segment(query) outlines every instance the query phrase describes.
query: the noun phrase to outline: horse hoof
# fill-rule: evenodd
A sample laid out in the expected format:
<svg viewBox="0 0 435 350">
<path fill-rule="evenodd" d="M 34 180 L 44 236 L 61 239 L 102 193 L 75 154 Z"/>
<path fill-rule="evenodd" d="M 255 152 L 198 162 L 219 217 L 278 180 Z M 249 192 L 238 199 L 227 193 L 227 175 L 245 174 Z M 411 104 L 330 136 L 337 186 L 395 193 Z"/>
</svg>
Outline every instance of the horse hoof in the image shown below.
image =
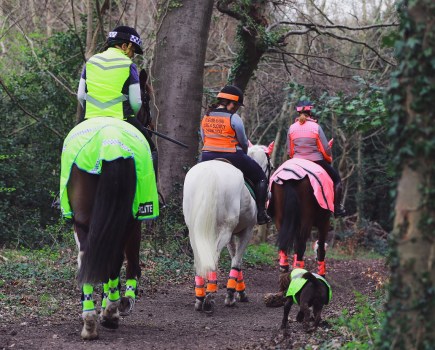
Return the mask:
<svg viewBox="0 0 435 350">
<path fill-rule="evenodd" d="M 230 307 L 231 307 L 235 306 L 236 302 L 236 298 L 235 300 L 234 295 L 232 296 L 227 295 L 225 299 L 225 306 Z"/>
<path fill-rule="evenodd" d="M 237 300 L 240 302 L 249 302 L 249 300 L 247 296 L 245 291 L 241 292 L 238 292 Z"/>
<path fill-rule="evenodd" d="M 229 307 L 233 307 L 234 306 L 236 302 L 235 295 L 235 291 L 232 289 L 227 289 L 227 294 L 225 300 L 225 305 Z"/>
<path fill-rule="evenodd" d="M 195 304 L 195 311 L 203 311 L 203 300 L 199 299 L 196 299 Z"/>
<path fill-rule="evenodd" d="M 129 297 L 122 297 L 119 306 L 119 315 L 122 316 L 127 316 L 131 314 L 135 304 L 135 300 L 133 298 Z"/>
<path fill-rule="evenodd" d="M 118 302 L 114 302 L 116 303 L 110 303 L 103 312 L 102 314 L 101 321 L 102 326 L 106 328 L 113 329 L 117 329 L 119 326 L 119 319 Z"/>
<path fill-rule="evenodd" d="M 214 313 L 215 303 L 214 298 L 212 294 L 210 294 L 206 296 L 203 304 L 203 312 L 204 312 L 209 316 L 210 316 Z"/>
<path fill-rule="evenodd" d="M 82 329 L 81 336 L 83 340 L 93 340 L 98 338 L 97 323 L 97 316 L 94 314 L 87 314 L 83 319 L 84 324 Z"/>
</svg>

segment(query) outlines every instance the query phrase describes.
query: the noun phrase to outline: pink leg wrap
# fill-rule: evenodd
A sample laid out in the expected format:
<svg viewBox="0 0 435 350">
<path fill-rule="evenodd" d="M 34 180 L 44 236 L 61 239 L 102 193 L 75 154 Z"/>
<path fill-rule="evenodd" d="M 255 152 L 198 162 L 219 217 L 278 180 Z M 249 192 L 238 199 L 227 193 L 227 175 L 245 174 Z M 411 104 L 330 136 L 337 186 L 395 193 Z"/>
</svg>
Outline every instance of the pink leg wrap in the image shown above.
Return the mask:
<svg viewBox="0 0 435 350">
<path fill-rule="evenodd" d="M 203 277 L 199 276 L 195 276 L 195 294 L 197 298 L 203 298 L 205 295 L 205 282 Z"/>
<path fill-rule="evenodd" d="M 245 285 L 242 271 L 240 271 L 237 280 L 236 290 L 237 292 L 241 292 L 245 291 Z"/>
<path fill-rule="evenodd" d="M 233 269 L 230 270 L 229 278 L 227 284 L 227 289 L 235 290 L 236 288 L 236 284 L 237 284 L 236 280 L 238 279 L 239 274 L 239 270 L 233 268 Z"/>
</svg>

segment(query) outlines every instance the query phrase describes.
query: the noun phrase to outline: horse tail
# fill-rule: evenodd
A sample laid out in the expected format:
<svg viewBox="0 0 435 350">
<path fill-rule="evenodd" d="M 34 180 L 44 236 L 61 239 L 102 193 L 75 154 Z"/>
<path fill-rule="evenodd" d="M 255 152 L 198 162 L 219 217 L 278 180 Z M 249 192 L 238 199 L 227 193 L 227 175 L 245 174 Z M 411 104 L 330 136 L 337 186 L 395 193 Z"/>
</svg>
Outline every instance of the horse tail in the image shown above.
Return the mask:
<svg viewBox="0 0 435 350">
<path fill-rule="evenodd" d="M 300 202 L 296 191 L 294 187 L 298 184 L 298 182 L 292 181 L 286 181 L 284 185 L 284 191 L 285 193 L 283 207 L 283 221 L 280 229 L 278 233 L 277 243 L 280 250 L 287 252 L 289 248 L 292 248 L 295 237 L 299 234 L 301 222 L 301 218 L 300 217 L 301 213 Z"/>
<path fill-rule="evenodd" d="M 211 271 L 216 271 L 219 254 L 217 247 L 217 214 L 218 182 L 215 173 L 212 169 L 204 167 L 201 173 L 196 173 L 187 174 L 184 189 L 183 208 L 185 208 L 185 220 L 189 229 L 189 236 L 194 255 L 194 261 L 196 274 L 200 276 L 207 277 L 207 273 Z"/>
<path fill-rule="evenodd" d="M 89 283 L 106 282 L 114 272 L 121 268 L 123 259 L 124 247 L 127 237 L 128 232 L 127 228 L 129 221 L 133 219 L 132 212 L 132 205 L 135 193 L 136 183 L 136 175 L 134 169 L 133 159 L 126 159 L 120 158 L 113 161 L 103 161 L 101 174 L 99 177 L 91 218 L 89 229 L 85 244 L 86 244 L 78 273 L 78 284 Z"/>
</svg>

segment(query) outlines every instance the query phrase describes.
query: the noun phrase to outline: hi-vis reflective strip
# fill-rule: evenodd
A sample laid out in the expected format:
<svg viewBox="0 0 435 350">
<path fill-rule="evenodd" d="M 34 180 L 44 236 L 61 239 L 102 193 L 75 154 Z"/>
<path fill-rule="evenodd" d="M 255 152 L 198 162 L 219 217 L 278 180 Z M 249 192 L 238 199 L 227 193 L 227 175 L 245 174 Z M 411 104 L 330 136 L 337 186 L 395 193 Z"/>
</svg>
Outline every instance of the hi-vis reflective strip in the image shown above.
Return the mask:
<svg viewBox="0 0 435 350">
<path fill-rule="evenodd" d="M 237 101 L 239 100 L 239 96 L 231 94 L 226 93 L 222 93 L 220 92 L 217 96 L 217 98 L 221 98 L 230 100 Z"/>
<path fill-rule="evenodd" d="M 109 59 L 101 56 L 95 56 L 88 60 L 88 63 L 90 63 L 98 67 L 103 70 L 111 70 L 121 68 L 129 68 L 131 64 L 131 61 L 127 59 L 121 58 L 113 58 Z M 98 62 L 98 60 L 100 60 L 106 62 L 115 62 L 119 61 L 120 62 L 126 62 L 117 65 L 105 66 Z"/>
<path fill-rule="evenodd" d="M 128 99 L 126 95 L 122 95 L 116 98 L 106 102 L 101 102 L 90 96 L 91 95 L 86 94 L 85 96 L 85 100 L 90 103 L 102 109 L 106 109 L 118 103 L 126 101 Z"/>
</svg>

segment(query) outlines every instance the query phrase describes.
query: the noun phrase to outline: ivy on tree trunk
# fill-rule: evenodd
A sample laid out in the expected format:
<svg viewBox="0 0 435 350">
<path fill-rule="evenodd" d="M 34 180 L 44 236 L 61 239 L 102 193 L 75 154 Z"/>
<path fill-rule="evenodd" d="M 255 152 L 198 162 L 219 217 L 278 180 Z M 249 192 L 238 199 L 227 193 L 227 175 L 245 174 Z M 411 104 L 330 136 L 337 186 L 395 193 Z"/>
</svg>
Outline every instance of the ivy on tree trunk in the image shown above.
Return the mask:
<svg viewBox="0 0 435 350">
<path fill-rule="evenodd" d="M 435 176 L 435 145 L 434 141 L 435 93 L 435 2 L 431 0 L 414 0 L 403 2 L 400 8 L 402 37 L 396 44 L 399 62 L 398 69 L 392 77 L 390 93 L 390 108 L 392 117 L 391 134 L 396 143 L 395 148 L 396 164 L 401 175 L 397 190 L 396 213 L 390 258 L 390 265 L 392 274 L 387 308 L 387 321 L 382 334 L 380 349 L 433 349 L 435 342 L 435 192 L 434 184 Z"/>
</svg>

